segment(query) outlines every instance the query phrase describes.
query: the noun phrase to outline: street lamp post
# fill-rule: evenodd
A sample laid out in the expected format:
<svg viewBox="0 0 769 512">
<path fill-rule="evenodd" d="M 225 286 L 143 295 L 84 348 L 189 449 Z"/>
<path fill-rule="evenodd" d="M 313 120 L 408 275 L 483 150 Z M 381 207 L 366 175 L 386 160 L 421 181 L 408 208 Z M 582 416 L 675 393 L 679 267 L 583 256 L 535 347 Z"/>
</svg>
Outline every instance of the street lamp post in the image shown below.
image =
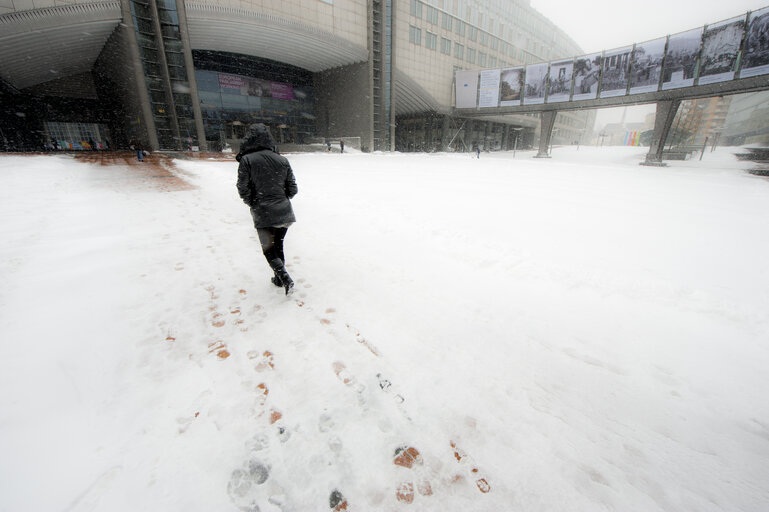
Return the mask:
<svg viewBox="0 0 769 512">
<path fill-rule="evenodd" d="M 550 155 L 552 154 L 552 150 L 554 143 L 554 139 L 557 134 L 558 134 L 559 130 L 558 128 L 554 128 L 553 131 L 550 141 L 550 149 L 548 154 Z"/>
<path fill-rule="evenodd" d="M 514 159 L 516 153 L 519 137 L 521 132 L 523 128 L 519 128 L 512 128 L 515 132 L 514 150 L 513 157 Z"/>
</svg>

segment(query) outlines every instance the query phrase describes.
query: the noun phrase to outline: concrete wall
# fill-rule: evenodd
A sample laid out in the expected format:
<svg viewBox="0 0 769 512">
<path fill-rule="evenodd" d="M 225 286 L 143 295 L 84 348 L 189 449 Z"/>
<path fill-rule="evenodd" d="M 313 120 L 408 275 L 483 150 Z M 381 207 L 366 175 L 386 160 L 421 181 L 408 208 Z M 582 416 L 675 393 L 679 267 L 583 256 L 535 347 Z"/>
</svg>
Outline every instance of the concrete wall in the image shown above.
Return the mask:
<svg viewBox="0 0 769 512">
<path fill-rule="evenodd" d="M 361 149 L 365 151 L 373 151 L 373 117 L 370 96 L 370 73 L 368 63 L 361 63 L 330 70 L 316 74 L 314 78 L 315 111 L 316 119 L 316 131 L 318 136 L 335 138 L 344 137 L 361 137 Z"/>
</svg>

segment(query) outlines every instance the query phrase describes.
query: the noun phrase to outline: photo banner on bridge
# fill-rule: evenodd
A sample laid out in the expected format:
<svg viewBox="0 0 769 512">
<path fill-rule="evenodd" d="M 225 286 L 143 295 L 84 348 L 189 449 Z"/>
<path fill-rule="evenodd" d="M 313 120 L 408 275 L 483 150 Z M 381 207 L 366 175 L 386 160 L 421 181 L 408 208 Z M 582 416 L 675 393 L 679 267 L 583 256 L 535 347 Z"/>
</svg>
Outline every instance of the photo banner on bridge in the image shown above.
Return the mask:
<svg viewBox="0 0 769 512">
<path fill-rule="evenodd" d="M 769 7 L 751 13 L 741 65 L 740 78 L 744 78 L 756 76 L 769 73 Z"/>
<path fill-rule="evenodd" d="M 551 63 L 549 73 L 547 102 L 549 103 L 569 101 L 571 96 L 574 65 L 574 59 L 560 61 Z"/>
<path fill-rule="evenodd" d="M 523 67 L 517 67 L 515 68 L 506 68 L 501 70 L 500 95 L 500 106 L 516 106 L 521 105 L 522 94 L 521 96 L 523 81 Z"/>
<path fill-rule="evenodd" d="M 456 108 L 476 108 L 477 104 L 477 98 L 479 74 L 478 71 L 456 71 L 455 78 L 456 100 Z"/>
<path fill-rule="evenodd" d="M 606 51 L 604 55 L 600 91 L 600 97 L 603 98 L 621 96 L 625 95 L 627 91 L 629 76 L 629 69 L 630 59 L 633 48 L 632 46 L 628 46 L 622 48 Z"/>
<path fill-rule="evenodd" d="M 769 74 L 769 6 L 756 11 L 680 33 L 624 47 L 574 58 L 519 67 L 455 72 L 456 108 L 493 108 L 609 98 L 708 85 Z M 222 87 L 243 89 L 244 83 L 224 80 Z M 725 86 L 725 94 L 741 91 L 738 83 Z M 270 90 L 269 95 L 281 97 L 285 92 Z"/>
<path fill-rule="evenodd" d="M 630 83 L 630 94 L 635 94 L 652 92 L 656 92 L 659 88 L 662 72 L 662 65 L 665 53 L 665 46 L 668 38 L 662 38 L 651 41 L 636 44 L 631 64 Z"/>
<path fill-rule="evenodd" d="M 524 105 L 543 104 L 545 100 L 545 95 L 547 78 L 549 63 L 541 63 L 527 66 L 525 76 Z"/>
<path fill-rule="evenodd" d="M 601 52 L 576 58 L 574 66 L 574 88 L 572 101 L 596 99 L 597 97 L 601 66 L 602 59 Z"/>
<path fill-rule="evenodd" d="M 701 61 L 698 85 L 710 84 L 734 79 L 739 51 L 745 29 L 745 17 L 738 17 L 705 27 L 702 43 Z"/>
<path fill-rule="evenodd" d="M 667 47 L 663 68 L 663 77 L 662 90 L 693 86 L 697 67 L 697 62 L 704 28 L 700 27 L 692 30 L 670 36 Z"/>
<path fill-rule="evenodd" d="M 499 106 L 500 80 L 501 72 L 498 68 L 494 70 L 483 70 L 480 74 L 480 83 L 478 101 L 478 108 L 495 108 Z"/>
</svg>

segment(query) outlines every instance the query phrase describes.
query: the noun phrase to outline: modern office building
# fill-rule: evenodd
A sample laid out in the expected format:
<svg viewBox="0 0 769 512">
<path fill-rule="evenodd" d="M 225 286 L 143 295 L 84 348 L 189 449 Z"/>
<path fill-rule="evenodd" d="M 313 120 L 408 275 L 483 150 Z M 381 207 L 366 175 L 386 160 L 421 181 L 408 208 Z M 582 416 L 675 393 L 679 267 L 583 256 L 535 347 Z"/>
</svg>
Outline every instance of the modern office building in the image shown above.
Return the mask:
<svg viewBox="0 0 769 512">
<path fill-rule="evenodd" d="M 359 140 L 361 150 L 429 150 L 466 147 L 473 142 L 490 149 L 512 147 L 513 142 L 533 142 L 538 128 L 537 115 L 511 116 L 490 120 L 452 118 L 454 70 L 520 65 L 578 55 L 582 51 L 569 37 L 521 0 L 0 0 L 0 149 L 33 149 L 47 143 L 74 149 L 98 146 L 124 147 L 135 143 L 151 149 L 219 149 L 237 144 L 246 126 L 254 121 L 267 123 L 281 144 L 302 144 L 326 138 Z M 575 142 L 591 132 L 591 113 L 568 113 L 557 116 L 555 142 Z"/>
<path fill-rule="evenodd" d="M 728 111 L 721 136 L 721 143 L 732 145 L 746 145 L 769 146 L 769 92 L 763 92 L 737 95 L 733 96 L 728 106 Z"/>
</svg>

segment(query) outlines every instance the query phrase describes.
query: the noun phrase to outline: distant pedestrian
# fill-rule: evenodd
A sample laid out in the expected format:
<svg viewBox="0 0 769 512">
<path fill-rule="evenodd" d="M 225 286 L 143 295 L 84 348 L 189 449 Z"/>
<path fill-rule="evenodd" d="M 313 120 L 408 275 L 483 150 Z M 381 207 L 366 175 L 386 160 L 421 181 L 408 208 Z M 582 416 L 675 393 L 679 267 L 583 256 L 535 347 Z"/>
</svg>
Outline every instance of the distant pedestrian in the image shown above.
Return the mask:
<svg viewBox="0 0 769 512">
<path fill-rule="evenodd" d="M 251 125 L 241 144 L 240 151 L 235 157 L 239 163 L 237 185 L 237 189 L 241 198 L 250 208 L 255 228 L 258 234 L 263 254 L 275 275 L 270 279 L 274 285 L 284 287 L 286 295 L 291 293 L 294 283 L 286 269 L 283 244 L 289 226 L 296 221 L 290 200 L 297 194 L 298 190 L 292 169 L 287 159 L 278 154 L 275 141 L 267 127 L 260 123 Z"/>
<path fill-rule="evenodd" d="M 344 140 L 342 139 L 340 139 L 340 145 L 341 153 L 344 153 Z"/>
<path fill-rule="evenodd" d="M 144 158 L 144 152 L 143 148 L 141 144 L 138 140 L 136 140 L 131 144 L 131 148 L 135 150 L 137 155 L 137 158 L 139 162 L 143 162 Z"/>
<path fill-rule="evenodd" d="M 473 143 L 472 149 L 476 154 L 476 158 L 478 158 L 479 160 L 480 154 L 480 145 L 479 147 L 478 143 Z"/>
<path fill-rule="evenodd" d="M 326 144 L 327 142 L 327 148 L 328 152 L 331 152 L 331 141 L 327 139 Z"/>
</svg>

